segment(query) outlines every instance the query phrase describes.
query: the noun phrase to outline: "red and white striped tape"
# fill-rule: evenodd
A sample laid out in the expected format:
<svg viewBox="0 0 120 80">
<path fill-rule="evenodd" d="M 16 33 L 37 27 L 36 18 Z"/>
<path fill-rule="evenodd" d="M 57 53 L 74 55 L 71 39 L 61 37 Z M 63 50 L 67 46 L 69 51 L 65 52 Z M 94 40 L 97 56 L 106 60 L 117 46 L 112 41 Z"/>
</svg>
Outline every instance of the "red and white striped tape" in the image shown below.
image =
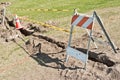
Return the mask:
<svg viewBox="0 0 120 80">
<path fill-rule="evenodd" d="M 84 16 L 78 15 L 74 15 L 72 18 L 71 25 L 74 26 L 78 26 L 89 29 L 92 29 L 93 21 L 93 17 Z"/>
</svg>

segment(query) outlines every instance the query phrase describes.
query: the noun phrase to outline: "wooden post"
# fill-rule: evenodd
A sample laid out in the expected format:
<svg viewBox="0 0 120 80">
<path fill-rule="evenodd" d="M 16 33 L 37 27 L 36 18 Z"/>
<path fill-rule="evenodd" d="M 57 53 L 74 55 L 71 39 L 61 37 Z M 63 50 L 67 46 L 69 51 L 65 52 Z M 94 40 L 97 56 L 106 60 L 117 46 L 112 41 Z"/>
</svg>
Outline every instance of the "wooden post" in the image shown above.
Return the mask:
<svg viewBox="0 0 120 80">
<path fill-rule="evenodd" d="M 5 7 L 3 7 L 2 11 L 1 9 L 2 21 L 1 23 L 4 27 L 5 25 L 4 26 L 5 18 Z"/>
<path fill-rule="evenodd" d="M 1 11 L 2 21 L 1 22 L 2 26 L 6 29 L 10 29 L 9 28 L 8 26 L 10 25 L 7 24 L 7 20 L 5 19 L 6 13 L 6 9 L 4 5 L 3 8 Z"/>
</svg>

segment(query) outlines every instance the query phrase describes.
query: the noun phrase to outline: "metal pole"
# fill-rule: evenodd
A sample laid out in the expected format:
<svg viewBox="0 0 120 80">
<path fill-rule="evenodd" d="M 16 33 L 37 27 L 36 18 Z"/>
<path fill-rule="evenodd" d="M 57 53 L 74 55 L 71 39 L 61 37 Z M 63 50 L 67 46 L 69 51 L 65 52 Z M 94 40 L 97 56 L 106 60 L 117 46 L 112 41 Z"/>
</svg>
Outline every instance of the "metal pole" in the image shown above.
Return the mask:
<svg viewBox="0 0 120 80">
<path fill-rule="evenodd" d="M 88 29 L 87 31 L 89 36 L 89 39 L 87 47 L 87 54 L 86 61 L 84 67 L 85 71 L 86 69 L 86 67 L 89 54 L 90 44 L 91 39 L 94 43 L 94 39 L 92 37 L 93 26 L 92 29 L 91 29 L 89 34 Z M 93 13 L 93 17 L 94 19 L 94 15 Z M 96 45 L 96 47 L 97 47 L 97 46 Z"/>
<path fill-rule="evenodd" d="M 71 26 L 70 34 L 69 39 L 68 46 L 70 46 L 72 37 L 73 27 L 75 26 Z"/>
<path fill-rule="evenodd" d="M 117 53 L 117 52 L 111 40 L 110 39 L 110 38 L 107 33 L 99 17 L 98 17 L 96 12 L 94 10 L 94 14 L 99 24 L 103 31 L 109 42 L 114 52 Z"/>
<path fill-rule="evenodd" d="M 98 47 L 95 42 L 94 38 L 91 36 L 91 39 L 94 44 L 97 49 Z M 86 30 L 88 34 L 89 38 L 90 36 L 90 35 L 88 31 L 89 30 Z"/>
<path fill-rule="evenodd" d="M 74 26 L 71 26 L 70 35 L 69 37 L 68 46 L 72 45 L 71 44 L 72 35 L 73 29 Z M 66 58 L 65 62 L 67 62 L 69 57 L 69 55 L 67 55 Z"/>
<path fill-rule="evenodd" d="M 90 46 L 91 37 L 92 33 L 92 30 L 90 30 L 89 41 L 88 40 L 87 51 L 87 55 L 86 62 L 84 68 L 86 71 L 86 67 L 88 58 Z"/>
</svg>

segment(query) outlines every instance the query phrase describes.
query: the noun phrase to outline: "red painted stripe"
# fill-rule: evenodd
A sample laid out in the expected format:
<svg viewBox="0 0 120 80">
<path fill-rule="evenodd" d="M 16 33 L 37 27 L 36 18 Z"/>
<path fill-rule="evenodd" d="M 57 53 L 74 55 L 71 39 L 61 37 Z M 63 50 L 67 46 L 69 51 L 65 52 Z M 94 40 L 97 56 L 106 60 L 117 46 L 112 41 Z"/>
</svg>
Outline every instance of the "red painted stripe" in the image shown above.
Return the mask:
<svg viewBox="0 0 120 80">
<path fill-rule="evenodd" d="M 88 25 L 87 29 L 92 29 L 93 22 L 89 25 Z"/>
<path fill-rule="evenodd" d="M 80 16 L 78 15 L 74 15 L 72 18 L 71 24 Z"/>
<path fill-rule="evenodd" d="M 79 26 L 81 27 L 89 18 L 90 17 L 85 17 L 76 25 Z"/>
</svg>

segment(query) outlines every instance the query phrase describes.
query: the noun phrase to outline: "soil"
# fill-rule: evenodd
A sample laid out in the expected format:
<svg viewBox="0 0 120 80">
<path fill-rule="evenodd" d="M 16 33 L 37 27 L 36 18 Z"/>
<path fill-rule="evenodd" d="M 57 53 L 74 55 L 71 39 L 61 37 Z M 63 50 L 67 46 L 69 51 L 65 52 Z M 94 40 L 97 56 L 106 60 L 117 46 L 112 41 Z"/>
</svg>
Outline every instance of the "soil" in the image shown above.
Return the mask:
<svg viewBox="0 0 120 80">
<path fill-rule="evenodd" d="M 2 61 L 1 59 L 0 72 L 0 80 L 119 80 L 120 78 L 120 55 L 119 44 L 117 44 L 117 53 L 114 53 L 111 48 L 112 47 L 106 46 L 97 46 L 100 48 L 96 49 L 94 45 L 91 41 L 91 46 L 89 54 L 89 58 L 87 62 L 87 66 L 85 71 L 84 66 L 85 65 L 81 61 L 70 56 L 67 63 L 66 61 L 65 63 L 66 55 L 67 39 L 63 40 L 58 37 L 56 38 L 49 36 L 43 35 L 43 32 L 50 30 L 46 28 L 40 30 L 39 31 L 37 26 L 33 28 L 30 28 L 35 31 L 28 36 L 26 36 L 18 30 L 16 30 L 12 28 L 10 28 L 10 30 L 1 29 L 0 34 L 1 40 L 0 44 L 4 46 L 12 46 L 8 44 L 14 44 L 14 47 L 18 45 L 21 49 L 17 51 L 13 51 L 11 55 L 9 56 L 8 60 L 5 60 L 2 55 L 1 57 Z M 88 36 L 87 34 L 83 34 L 79 40 L 77 37 L 73 39 L 72 46 L 74 48 L 85 53 L 88 51 L 85 47 L 85 46 L 88 40 Z M 98 32 L 94 32 L 94 37 L 100 38 L 104 35 L 103 34 Z M 114 8 L 104 9 L 108 11 L 112 10 L 117 9 L 118 13 L 120 13 L 119 8 L 120 10 L 120 7 L 116 8 Z M 18 54 L 14 54 L 18 51 L 19 55 L 22 54 L 22 56 L 18 56 Z M 9 64 L 9 60 L 11 60 L 11 62 L 14 58 L 13 62 Z M 114 15 L 119 17 L 118 22 L 120 20 L 120 16 L 118 15 Z M 97 12 L 101 12 L 100 10 Z M 33 25 L 35 24 L 31 24 L 29 25 Z M 26 41 L 25 39 L 27 37 Z"/>
</svg>

